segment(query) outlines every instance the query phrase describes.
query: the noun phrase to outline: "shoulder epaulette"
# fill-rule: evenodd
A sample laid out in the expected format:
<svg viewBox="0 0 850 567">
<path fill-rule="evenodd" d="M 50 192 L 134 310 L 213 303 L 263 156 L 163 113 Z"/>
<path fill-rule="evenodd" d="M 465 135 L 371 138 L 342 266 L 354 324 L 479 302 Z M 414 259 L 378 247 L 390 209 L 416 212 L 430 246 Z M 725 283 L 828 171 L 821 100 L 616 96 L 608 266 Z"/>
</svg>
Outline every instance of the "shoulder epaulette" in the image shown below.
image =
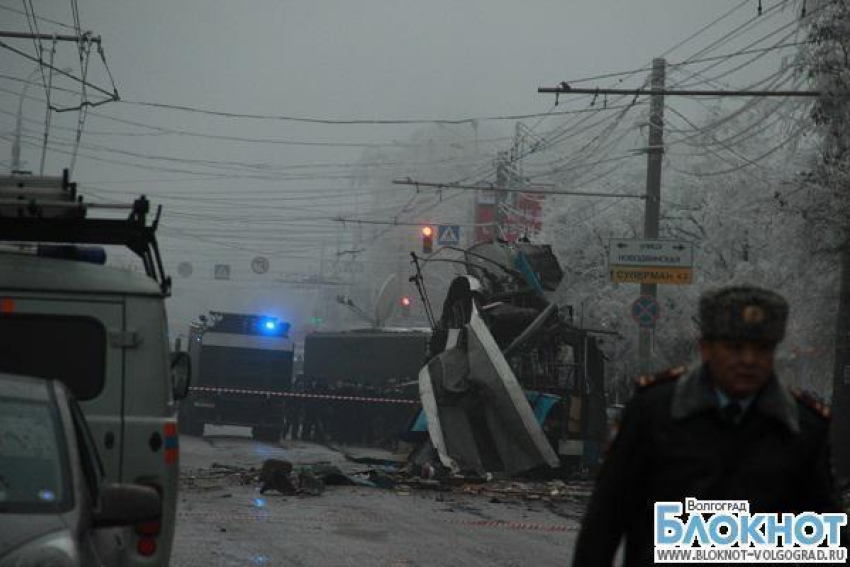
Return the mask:
<svg viewBox="0 0 850 567">
<path fill-rule="evenodd" d="M 829 420 L 831 417 L 831 409 L 829 405 L 816 395 L 811 392 L 802 390 L 796 387 L 792 387 L 790 390 L 795 399 L 802 405 L 813 411 L 825 420 Z"/>
<path fill-rule="evenodd" d="M 637 381 L 637 388 L 642 389 L 654 385 L 668 382 L 679 379 L 686 371 L 686 366 L 678 366 L 653 375 L 649 374 L 640 376 Z"/>
</svg>

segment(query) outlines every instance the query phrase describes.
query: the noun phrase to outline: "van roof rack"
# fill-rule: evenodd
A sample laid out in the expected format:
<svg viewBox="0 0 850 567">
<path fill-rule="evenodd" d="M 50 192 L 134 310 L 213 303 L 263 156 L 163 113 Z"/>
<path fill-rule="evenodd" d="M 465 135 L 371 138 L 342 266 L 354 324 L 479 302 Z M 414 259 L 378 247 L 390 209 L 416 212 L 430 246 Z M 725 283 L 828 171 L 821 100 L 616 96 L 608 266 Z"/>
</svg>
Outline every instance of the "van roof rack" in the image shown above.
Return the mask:
<svg viewBox="0 0 850 567">
<path fill-rule="evenodd" d="M 163 206 L 158 206 L 152 222 L 147 224 L 147 216 L 150 212 L 150 203 L 144 194 L 130 204 L 85 203 L 77 191 L 77 183 L 71 183 L 67 168 L 61 177 L 20 175 L 0 176 L 0 242 L 124 245 L 142 259 L 146 274 L 158 283 L 164 295 L 170 295 L 171 279 L 165 272 L 155 234 Z M 87 218 L 88 211 L 97 209 L 130 211 L 126 218 Z"/>
</svg>

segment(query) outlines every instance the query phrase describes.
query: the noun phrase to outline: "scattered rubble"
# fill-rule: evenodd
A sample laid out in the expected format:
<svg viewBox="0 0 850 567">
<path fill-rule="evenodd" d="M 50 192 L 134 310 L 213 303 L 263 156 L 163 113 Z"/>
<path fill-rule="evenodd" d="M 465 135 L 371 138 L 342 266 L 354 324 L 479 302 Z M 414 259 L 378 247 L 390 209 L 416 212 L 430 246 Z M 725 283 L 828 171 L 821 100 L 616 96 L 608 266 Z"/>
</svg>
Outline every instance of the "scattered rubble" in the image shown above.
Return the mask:
<svg viewBox="0 0 850 567">
<path fill-rule="evenodd" d="M 460 489 L 466 493 L 487 496 L 499 501 L 517 500 L 570 501 L 584 501 L 588 499 L 592 490 L 592 484 L 587 482 L 575 482 L 569 483 L 559 480 L 545 482 L 524 482 L 502 481 L 465 485 Z"/>
<path fill-rule="evenodd" d="M 592 483 L 586 480 L 521 481 L 496 478 L 491 474 L 482 477 L 474 476 L 451 475 L 444 467 L 432 465 L 414 473 L 410 470 L 387 466 L 346 473 L 336 466 L 328 463 L 297 465 L 281 459 L 268 459 L 259 467 L 245 467 L 215 463 L 209 468 L 191 471 L 181 476 L 181 489 L 189 491 L 213 491 L 235 486 L 256 486 L 262 494 L 271 491 L 290 496 L 322 496 L 328 487 L 339 486 L 362 487 L 394 491 L 397 495 L 406 496 L 415 491 L 429 491 L 436 494 L 435 499 L 441 502 L 451 494 L 484 498 L 493 503 L 507 504 L 534 501 L 583 507 L 592 490 Z M 220 496 L 229 499 L 233 494 L 226 492 Z"/>
<path fill-rule="evenodd" d="M 244 486 L 258 483 L 259 471 L 253 467 L 242 467 L 213 463 L 210 468 L 200 469 L 182 473 L 180 477 L 180 490 L 199 491 L 208 491 L 219 490 L 229 486 Z"/>
</svg>

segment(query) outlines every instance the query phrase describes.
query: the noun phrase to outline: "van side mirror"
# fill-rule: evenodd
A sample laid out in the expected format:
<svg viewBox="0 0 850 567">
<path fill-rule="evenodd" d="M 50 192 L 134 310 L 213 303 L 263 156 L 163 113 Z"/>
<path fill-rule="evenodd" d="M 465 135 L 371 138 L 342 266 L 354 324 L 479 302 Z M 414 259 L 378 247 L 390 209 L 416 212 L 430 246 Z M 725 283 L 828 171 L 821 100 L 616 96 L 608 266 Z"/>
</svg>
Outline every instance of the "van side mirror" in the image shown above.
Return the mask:
<svg viewBox="0 0 850 567">
<path fill-rule="evenodd" d="M 99 508 L 93 515 L 93 524 L 98 527 L 123 526 L 128 526 L 159 519 L 162 513 L 162 505 L 160 495 L 154 488 L 137 484 L 127 484 L 111 483 L 103 486 L 99 495 Z"/>
<path fill-rule="evenodd" d="M 171 367 L 173 396 L 175 400 L 180 400 L 185 398 L 188 393 L 191 380 L 191 358 L 187 352 L 171 352 Z"/>
</svg>

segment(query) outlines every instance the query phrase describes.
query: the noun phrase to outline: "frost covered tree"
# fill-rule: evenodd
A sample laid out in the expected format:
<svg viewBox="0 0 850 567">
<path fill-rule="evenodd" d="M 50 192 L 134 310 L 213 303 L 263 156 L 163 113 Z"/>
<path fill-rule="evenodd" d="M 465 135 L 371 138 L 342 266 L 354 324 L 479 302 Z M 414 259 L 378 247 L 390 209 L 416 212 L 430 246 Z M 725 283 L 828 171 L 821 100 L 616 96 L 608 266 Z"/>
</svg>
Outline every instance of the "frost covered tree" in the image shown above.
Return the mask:
<svg viewBox="0 0 850 567">
<path fill-rule="evenodd" d="M 833 426 L 833 446 L 836 469 L 842 481 L 850 480 L 850 446 L 845 442 L 850 432 L 850 350 L 850 4 L 840 0 L 820 0 L 811 3 L 809 20 L 811 45 L 804 48 L 803 52 L 814 87 L 821 93 L 811 113 L 821 142 L 820 160 L 815 163 L 805 181 L 808 200 L 804 209 L 810 222 L 818 226 L 825 241 L 824 246 L 832 245 L 840 263 L 840 276 L 835 305 L 837 316 L 835 339 L 835 362 L 833 380 L 833 404 L 837 417 Z"/>
<path fill-rule="evenodd" d="M 695 313 L 700 293 L 708 288 L 746 282 L 776 289 L 790 298 L 793 312 L 788 337 L 780 354 L 780 362 L 793 381 L 822 392 L 828 387 L 815 367 L 825 359 L 812 357 L 813 347 L 828 341 L 831 331 L 822 324 L 830 306 L 824 299 L 835 276 L 825 255 L 812 255 L 799 243 L 809 237 L 812 226 L 800 212 L 789 205 L 787 196 L 798 186 L 799 172 L 805 169 L 811 145 L 803 136 L 810 121 L 803 105 L 784 101 L 732 109 L 716 107 L 697 123 L 670 120 L 662 192 L 661 237 L 694 243 L 696 280 L 691 286 L 659 286 L 658 298 L 663 310 L 654 338 L 654 366 L 661 367 L 692 361 L 696 357 L 695 340 L 698 336 Z M 549 214 L 548 229 L 570 280 L 561 290 L 561 301 L 575 305 L 585 325 L 619 331 L 624 339 L 609 344 L 610 368 L 625 382 L 633 379 L 637 329 L 629 314 L 629 307 L 638 294 L 637 286 L 610 284 L 605 262 L 608 239 L 642 236 L 643 211 L 640 202 L 597 202 L 587 205 L 570 203 Z M 617 173 L 617 183 L 638 193 L 643 189 L 643 164 L 637 162 Z"/>
</svg>

